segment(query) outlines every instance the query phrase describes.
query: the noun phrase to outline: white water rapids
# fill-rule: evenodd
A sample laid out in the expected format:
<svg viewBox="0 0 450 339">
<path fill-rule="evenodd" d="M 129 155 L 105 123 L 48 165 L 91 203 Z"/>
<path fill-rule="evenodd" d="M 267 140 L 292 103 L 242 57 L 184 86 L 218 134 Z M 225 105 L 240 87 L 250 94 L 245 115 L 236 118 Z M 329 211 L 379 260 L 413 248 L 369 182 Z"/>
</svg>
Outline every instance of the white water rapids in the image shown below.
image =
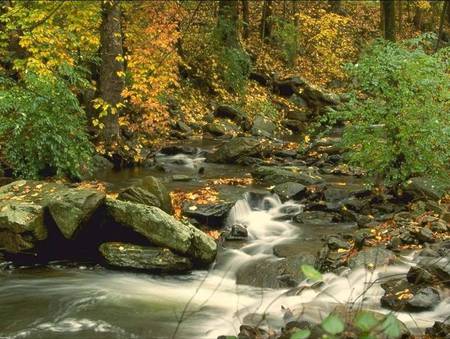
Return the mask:
<svg viewBox="0 0 450 339">
<path fill-rule="evenodd" d="M 230 213 L 228 224 L 239 223 L 248 227 L 250 241 L 238 249 L 224 248 L 215 266 L 209 272 L 197 271 L 185 276 L 160 276 L 119 272 L 103 270 L 55 269 L 42 272 L 24 271 L 0 272 L 0 338 L 89 338 L 172 338 L 178 325 L 176 338 L 216 338 L 221 334 L 236 335 L 245 316 L 252 313 L 268 313 L 267 321 L 261 322 L 260 327 L 272 326 L 278 328 L 283 325 L 282 306 L 290 311 L 284 313 L 284 319 L 288 320 L 303 311 L 303 319 L 319 320 L 340 304 L 359 303 L 363 302 L 365 307 L 380 310 L 379 301 L 384 292 L 378 284 L 369 288 L 371 282 L 382 277 L 407 272 L 408 266 L 387 266 L 372 272 L 362 269 L 346 272 L 340 276 L 333 274 L 324 274 L 324 285 L 310 288 L 305 281 L 297 294 L 281 290 L 264 289 L 236 284 L 235 273 L 242 265 L 265 256 L 273 256 L 272 249 L 275 244 L 296 237 L 302 229 L 288 221 L 278 221 L 287 207 L 301 210 L 302 206 L 292 202 L 281 203 L 277 196 L 269 196 L 254 202 L 248 195 L 237 203 Z M 414 314 L 400 313 L 396 315 L 409 326 L 422 328 L 432 325 L 434 321 L 445 319 L 449 312 L 449 296 L 443 297 L 443 301 L 433 311 Z"/>
</svg>

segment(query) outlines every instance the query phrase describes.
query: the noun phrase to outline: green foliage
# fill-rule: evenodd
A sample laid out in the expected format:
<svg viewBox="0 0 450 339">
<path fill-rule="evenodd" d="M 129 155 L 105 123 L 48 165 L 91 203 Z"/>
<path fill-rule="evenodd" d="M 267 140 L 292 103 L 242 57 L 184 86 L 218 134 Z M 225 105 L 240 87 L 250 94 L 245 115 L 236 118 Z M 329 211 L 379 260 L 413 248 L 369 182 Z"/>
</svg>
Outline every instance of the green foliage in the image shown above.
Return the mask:
<svg viewBox="0 0 450 339">
<path fill-rule="evenodd" d="M 266 99 L 267 100 L 254 100 L 249 102 L 243 109 L 249 113 L 251 115 L 260 115 L 272 121 L 278 121 L 280 117 L 279 112 L 274 104 L 270 101 Z"/>
<path fill-rule="evenodd" d="M 372 312 L 362 311 L 360 312 L 359 312 L 355 318 L 354 323 L 355 326 L 363 332 L 369 332 L 375 328 L 378 324 L 379 323 Z"/>
<path fill-rule="evenodd" d="M 345 324 L 344 323 L 340 318 L 340 317 L 334 314 L 330 314 L 322 321 L 321 325 L 324 330 L 328 333 L 334 335 L 338 334 L 343 332 L 345 328 Z"/>
<path fill-rule="evenodd" d="M 212 52 L 215 54 L 218 61 L 219 67 L 218 69 L 220 77 L 223 82 L 226 89 L 233 92 L 242 94 L 245 90 L 250 70 L 250 58 L 238 41 L 233 38 L 236 27 L 234 27 L 232 22 L 225 20 L 220 22 L 222 23 L 216 26 L 212 34 L 211 41 Z"/>
<path fill-rule="evenodd" d="M 299 29 L 291 22 L 277 18 L 274 20 L 275 26 L 274 24 L 273 38 L 275 42 L 281 49 L 285 60 L 289 65 L 289 66 L 293 66 L 298 53 L 299 43 Z"/>
<path fill-rule="evenodd" d="M 390 314 L 385 316 L 368 311 L 360 311 L 350 322 L 346 324 L 339 315 L 332 313 L 327 316 L 321 323 L 320 325 L 326 333 L 322 338 L 343 338 L 348 337 L 349 333 L 343 331 L 353 332 L 360 338 L 364 338 L 366 339 L 379 337 L 380 334 L 384 334 L 388 338 L 399 338 L 401 335 L 401 325 L 394 315 Z M 291 335 L 290 339 L 305 339 L 311 337 L 311 331 L 308 329 L 302 329 L 295 332 Z"/>
<path fill-rule="evenodd" d="M 425 174 L 432 177 L 444 176 L 450 162 L 450 113 L 450 105 L 449 48 L 442 49 L 438 54 L 428 54 L 416 43 L 416 47 L 382 41 L 377 41 L 362 56 L 359 62 L 349 67 L 350 74 L 354 77 L 355 87 L 352 98 L 344 111 L 331 112 L 328 117 L 333 121 L 340 120 L 349 121 L 343 137 L 343 144 L 347 148 L 350 163 L 364 168 L 370 176 L 383 179 L 385 184 L 394 185 L 401 183 L 411 177 Z"/>
<path fill-rule="evenodd" d="M 303 264 L 305 265 L 301 265 L 301 270 L 307 279 L 314 281 L 318 281 L 322 280 L 322 274 L 318 271 L 312 266 L 311 265 Z"/>
<path fill-rule="evenodd" d="M 218 55 L 219 62 L 222 66 L 222 72 L 221 76 L 224 82 L 225 87 L 230 90 L 236 93 L 244 93 L 247 83 L 248 76 L 250 71 L 250 61 L 248 56 L 245 51 L 239 48 L 222 48 Z"/>
<path fill-rule="evenodd" d="M 311 333 L 312 332 L 308 329 L 302 329 L 298 331 L 297 331 L 291 335 L 290 339 L 306 339 L 310 337 Z"/>
<path fill-rule="evenodd" d="M 383 332 L 385 333 L 388 338 L 396 338 L 400 337 L 401 333 L 400 326 L 399 322 L 395 316 L 391 314 L 388 314 L 385 319 L 382 325 Z"/>
<path fill-rule="evenodd" d="M 87 170 L 92 149 L 85 130 L 84 113 L 80 106 L 76 96 L 70 91 L 69 87 L 74 82 L 69 82 L 74 75 L 65 71 L 65 80 L 61 76 L 39 75 L 28 71 L 20 83 L 16 83 L 5 78 L 0 77 L 0 142 L 3 146 L 1 153 L 2 158 L 14 171 L 15 175 L 27 178 L 37 178 L 45 171 L 49 170 L 55 172 L 59 176 L 68 175 L 72 177 L 79 177 L 81 170 Z"/>
</svg>

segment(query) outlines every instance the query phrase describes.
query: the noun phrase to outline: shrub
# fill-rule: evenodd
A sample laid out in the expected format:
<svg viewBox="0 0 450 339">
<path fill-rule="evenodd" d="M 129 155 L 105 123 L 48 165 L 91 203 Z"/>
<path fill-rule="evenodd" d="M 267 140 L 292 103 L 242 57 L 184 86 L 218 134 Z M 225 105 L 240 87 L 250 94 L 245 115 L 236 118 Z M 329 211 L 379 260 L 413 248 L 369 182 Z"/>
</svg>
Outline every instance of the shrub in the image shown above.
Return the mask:
<svg viewBox="0 0 450 339">
<path fill-rule="evenodd" d="M 387 185 L 397 185 L 411 177 L 424 174 L 436 178 L 446 174 L 450 161 L 450 111 L 449 47 L 435 54 L 427 54 L 417 42 L 412 48 L 410 43 L 404 44 L 396 44 L 384 41 L 377 41 L 363 54 L 359 62 L 349 67 L 350 74 L 354 77 L 355 88 L 351 99 L 346 109 L 340 112 L 331 113 L 332 119 L 343 119 L 349 122 L 345 129 L 342 143 L 347 147 L 350 163 L 362 167 L 372 176 L 384 181 Z"/>
<path fill-rule="evenodd" d="M 0 78 L 0 133 L 1 155 L 3 159 L 14 171 L 15 175 L 28 178 L 39 178 L 46 170 L 59 176 L 67 175 L 73 177 L 79 177 L 81 170 L 85 170 L 89 163 L 92 148 L 87 136 L 85 128 L 84 112 L 81 108 L 75 95 L 70 91 L 68 82 L 62 78 L 49 75 L 38 75 L 28 71 L 20 83 L 16 83 L 4 78 Z"/>
<path fill-rule="evenodd" d="M 278 44 L 281 49 L 283 56 L 285 60 L 289 65 L 289 66 L 293 66 L 297 56 L 298 50 L 298 28 L 291 22 L 286 21 L 281 19 L 276 19 L 273 33 L 274 41 Z"/>
</svg>

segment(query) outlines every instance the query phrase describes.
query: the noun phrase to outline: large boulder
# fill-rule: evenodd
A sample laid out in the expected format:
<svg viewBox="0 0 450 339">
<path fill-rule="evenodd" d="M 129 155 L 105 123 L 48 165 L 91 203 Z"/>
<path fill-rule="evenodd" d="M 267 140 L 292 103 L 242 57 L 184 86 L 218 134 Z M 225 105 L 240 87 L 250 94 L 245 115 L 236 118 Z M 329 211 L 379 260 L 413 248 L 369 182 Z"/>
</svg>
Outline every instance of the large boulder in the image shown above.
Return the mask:
<svg viewBox="0 0 450 339">
<path fill-rule="evenodd" d="M 275 186 L 272 190 L 272 192 L 278 195 L 281 200 L 282 201 L 286 201 L 292 199 L 300 199 L 306 196 L 307 192 L 306 186 L 296 182 L 286 182 Z"/>
<path fill-rule="evenodd" d="M 305 84 L 303 91 L 300 96 L 306 101 L 309 107 L 318 110 L 325 106 L 334 106 L 340 104 L 340 97 L 337 95 L 332 93 L 326 92 L 322 89 L 318 87 L 314 86 L 310 84 Z"/>
<path fill-rule="evenodd" d="M 299 93 L 300 89 L 305 83 L 305 81 L 301 78 L 297 76 L 292 76 L 294 77 L 290 77 L 282 79 L 274 79 L 273 84 L 273 92 L 281 96 L 286 97 L 290 97 L 294 94 Z"/>
<path fill-rule="evenodd" d="M 44 223 L 44 207 L 33 203 L 10 201 L 6 202 L 2 201 L 0 205 L 0 248 L 9 252 L 16 253 L 35 248 L 37 242 L 47 239 L 47 229 Z"/>
<path fill-rule="evenodd" d="M 105 193 L 93 190 L 79 189 L 68 189 L 57 192 L 48 203 L 49 211 L 57 226 L 66 239 L 72 239 L 80 227 L 89 220 L 92 215 L 104 201 L 105 197 Z"/>
<path fill-rule="evenodd" d="M 135 186 L 131 186 L 120 192 L 117 199 L 123 201 L 127 201 L 161 208 L 161 203 L 160 199 L 153 194 L 146 190 L 140 187 Z"/>
<path fill-rule="evenodd" d="M 114 221 L 135 231 L 143 236 L 156 246 L 166 247 L 177 253 L 190 257 L 194 260 L 204 263 L 210 263 L 214 260 L 217 250 L 217 246 L 213 239 L 190 224 L 184 224 L 162 210 L 156 207 L 110 199 L 106 199 L 106 205 L 107 211 Z"/>
<path fill-rule="evenodd" d="M 215 117 L 220 118 L 227 118 L 239 123 L 247 122 L 249 120 L 248 117 L 245 112 L 239 110 L 232 106 L 226 105 L 219 105 L 215 110 L 213 113 Z"/>
<path fill-rule="evenodd" d="M 412 193 L 421 197 L 426 197 L 431 199 L 438 200 L 442 198 L 446 192 L 450 191 L 450 183 L 439 180 L 429 178 L 425 177 L 414 177 L 407 181 L 405 187 L 405 191 Z"/>
<path fill-rule="evenodd" d="M 207 162 L 224 163 L 231 163 L 236 161 L 240 158 L 256 156 L 260 155 L 262 146 L 263 143 L 261 139 L 249 137 L 236 137 L 225 143 L 219 147 L 216 151 L 212 153 L 207 156 Z"/>
<path fill-rule="evenodd" d="M 158 199 L 159 203 L 158 207 L 164 211 L 168 213 L 173 213 L 173 208 L 171 198 L 167 189 L 160 179 L 152 176 L 145 176 L 140 182 L 137 186 L 142 188 L 148 192 L 152 194 Z"/>
<path fill-rule="evenodd" d="M 254 119 L 253 124 L 251 130 L 252 135 L 256 136 L 273 137 L 276 130 L 276 125 L 270 120 L 260 115 L 257 115 Z"/>
<path fill-rule="evenodd" d="M 148 247 L 116 242 L 103 243 L 99 248 L 99 251 L 106 263 L 110 266 L 119 268 L 140 270 L 156 272 L 172 273 L 181 272 L 186 272 L 192 269 L 192 264 L 189 259 L 175 254 L 167 248 Z"/>
<path fill-rule="evenodd" d="M 287 182 L 294 182 L 299 183 L 303 185 L 311 185 L 318 184 L 323 182 L 323 178 L 313 171 L 305 167 L 289 166 L 259 166 L 252 172 L 252 176 L 263 181 L 268 184 L 272 184 L 274 185 L 281 184 Z"/>
<path fill-rule="evenodd" d="M 207 131 L 213 135 L 218 136 L 225 136 L 223 135 L 233 136 L 237 135 L 241 131 L 240 127 L 233 122 L 225 119 L 216 119 L 212 122 L 208 123 L 205 127 L 206 131 Z"/>
</svg>

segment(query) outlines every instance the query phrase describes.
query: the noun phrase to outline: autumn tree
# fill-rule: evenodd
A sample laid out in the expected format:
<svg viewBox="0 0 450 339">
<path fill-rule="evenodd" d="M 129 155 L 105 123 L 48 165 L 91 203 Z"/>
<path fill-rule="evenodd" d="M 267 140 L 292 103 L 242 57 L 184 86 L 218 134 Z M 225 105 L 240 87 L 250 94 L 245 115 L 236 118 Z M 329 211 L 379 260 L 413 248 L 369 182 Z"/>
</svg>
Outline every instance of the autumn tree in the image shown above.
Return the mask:
<svg viewBox="0 0 450 339">
<path fill-rule="evenodd" d="M 105 145 L 105 150 L 111 152 L 120 140 L 120 135 L 119 116 L 118 111 L 121 107 L 122 99 L 121 95 L 124 88 L 124 73 L 122 35 L 121 26 L 121 9 L 119 0 L 102 0 L 102 19 L 100 29 L 100 51 L 101 63 L 99 71 L 99 92 L 101 100 L 101 111 L 100 116 L 103 124 L 100 135 L 101 140 Z"/>
<path fill-rule="evenodd" d="M 395 41 L 395 5 L 394 0 L 382 0 L 382 14 L 383 22 L 382 24 L 384 33 L 384 37 L 386 40 Z"/>
</svg>

